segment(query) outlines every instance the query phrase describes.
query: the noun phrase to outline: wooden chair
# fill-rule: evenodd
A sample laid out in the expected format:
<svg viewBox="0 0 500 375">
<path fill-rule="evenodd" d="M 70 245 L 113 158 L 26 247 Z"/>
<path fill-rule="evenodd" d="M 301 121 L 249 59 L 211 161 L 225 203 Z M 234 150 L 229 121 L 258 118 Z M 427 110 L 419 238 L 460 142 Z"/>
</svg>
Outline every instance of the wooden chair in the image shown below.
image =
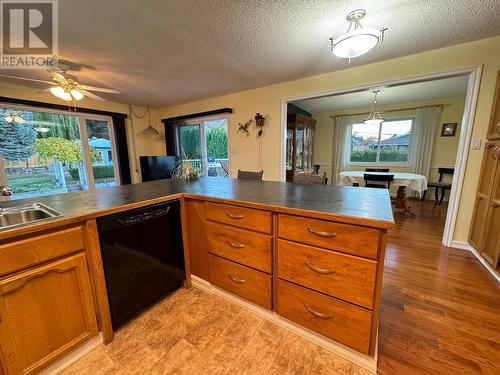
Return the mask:
<svg viewBox="0 0 500 375">
<path fill-rule="evenodd" d="M 383 172 L 387 173 L 389 172 L 389 168 L 365 168 L 365 172 Z"/>
<path fill-rule="evenodd" d="M 364 176 L 365 183 L 365 187 L 378 188 L 384 188 L 388 189 L 390 188 L 390 184 L 394 179 L 394 175 L 385 175 L 373 174 L 365 173 Z M 382 182 L 385 184 L 383 184 L 371 183 L 374 182 Z"/>
<path fill-rule="evenodd" d="M 326 176 L 326 172 L 322 174 L 300 173 L 298 173 L 294 174 L 293 179 L 293 183 L 296 184 L 322 185 L 326 185 L 328 180 Z"/>
<path fill-rule="evenodd" d="M 435 200 L 440 206 L 442 202 L 446 191 L 447 190 L 451 190 L 453 184 L 449 183 L 445 183 L 441 181 L 444 175 L 454 175 L 454 168 L 438 168 L 439 178 L 437 182 L 429 182 L 427 185 L 428 188 L 435 188 Z M 427 189 L 422 196 L 422 200 L 425 200 L 425 195 L 426 197 Z M 442 194 L 439 198 L 439 191 Z"/>
<path fill-rule="evenodd" d="M 253 180 L 262 180 L 263 172 L 263 170 L 257 172 L 253 171 L 246 171 L 238 169 L 238 173 L 237 177 L 238 179 Z"/>
</svg>

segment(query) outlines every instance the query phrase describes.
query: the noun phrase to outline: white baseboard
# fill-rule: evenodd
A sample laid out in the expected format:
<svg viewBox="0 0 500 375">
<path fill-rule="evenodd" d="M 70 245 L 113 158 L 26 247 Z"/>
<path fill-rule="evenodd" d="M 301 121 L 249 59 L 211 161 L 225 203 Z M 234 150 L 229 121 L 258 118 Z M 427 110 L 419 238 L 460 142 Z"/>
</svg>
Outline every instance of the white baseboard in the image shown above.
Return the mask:
<svg viewBox="0 0 500 375">
<path fill-rule="evenodd" d="M 487 271 L 493 275 L 496 280 L 500 283 L 500 274 L 485 260 L 484 259 L 475 248 L 468 243 L 467 242 L 457 241 L 452 241 L 451 246 L 452 247 L 470 251 L 480 262 L 487 270 Z"/>
<path fill-rule="evenodd" d="M 101 332 L 99 335 L 91 339 L 77 349 L 71 352 L 61 359 L 39 373 L 39 375 L 54 375 L 59 373 L 66 368 L 99 346 L 103 341 Z"/>
<path fill-rule="evenodd" d="M 193 286 L 208 293 L 217 295 L 257 315 L 262 318 L 280 326 L 342 357 L 376 374 L 377 370 L 378 344 L 375 353 L 375 357 L 368 356 L 355 351 L 339 343 L 318 334 L 281 317 L 274 312 L 270 311 L 227 292 L 196 276 L 191 275 Z"/>
</svg>

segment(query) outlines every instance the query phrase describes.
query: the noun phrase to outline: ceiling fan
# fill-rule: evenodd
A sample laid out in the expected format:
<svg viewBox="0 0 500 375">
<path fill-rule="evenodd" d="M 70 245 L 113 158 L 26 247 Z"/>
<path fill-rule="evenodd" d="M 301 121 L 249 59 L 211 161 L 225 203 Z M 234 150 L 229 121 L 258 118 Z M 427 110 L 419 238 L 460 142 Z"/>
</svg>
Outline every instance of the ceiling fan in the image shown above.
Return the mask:
<svg viewBox="0 0 500 375">
<path fill-rule="evenodd" d="M 104 101 L 106 100 L 90 91 L 117 94 L 122 94 L 118 90 L 106 88 L 84 85 L 79 82 L 78 78 L 66 72 L 71 69 L 68 64 L 59 62 L 57 69 L 48 70 L 51 77 L 50 81 L 14 76 L 4 74 L 0 74 L 0 77 L 43 83 L 51 85 L 46 91 L 50 91 L 55 96 L 66 101 L 76 101 L 81 100 L 85 96 L 95 100 Z"/>
</svg>

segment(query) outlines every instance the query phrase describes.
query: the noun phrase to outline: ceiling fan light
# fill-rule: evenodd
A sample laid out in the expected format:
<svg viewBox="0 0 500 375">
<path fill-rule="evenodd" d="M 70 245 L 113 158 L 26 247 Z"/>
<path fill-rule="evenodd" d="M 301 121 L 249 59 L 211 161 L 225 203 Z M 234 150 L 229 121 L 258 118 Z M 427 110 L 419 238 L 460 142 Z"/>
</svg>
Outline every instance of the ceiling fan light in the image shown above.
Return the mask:
<svg viewBox="0 0 500 375">
<path fill-rule="evenodd" d="M 353 30 L 346 33 L 333 40 L 332 45 L 332 53 L 337 56 L 343 58 L 354 58 L 362 55 L 368 52 L 376 46 L 379 42 L 381 37 L 381 33 L 379 30 L 371 28 L 361 28 L 359 29 Z"/>
<path fill-rule="evenodd" d="M 8 114 L 7 115 L 3 117 L 3 120 L 10 124 L 14 119 L 14 117 L 12 115 Z"/>
<path fill-rule="evenodd" d="M 71 96 L 76 100 L 81 100 L 84 96 L 84 94 L 80 91 L 77 89 L 72 89 L 70 92 Z"/>
<path fill-rule="evenodd" d="M 55 96 L 63 100 L 67 101 L 71 101 L 72 99 L 70 92 L 66 91 L 63 87 L 59 86 L 55 86 L 50 88 L 51 93 Z"/>
<path fill-rule="evenodd" d="M 18 124 L 22 124 L 26 121 L 19 115 L 18 114 L 14 115 L 14 122 L 16 122 Z"/>
</svg>

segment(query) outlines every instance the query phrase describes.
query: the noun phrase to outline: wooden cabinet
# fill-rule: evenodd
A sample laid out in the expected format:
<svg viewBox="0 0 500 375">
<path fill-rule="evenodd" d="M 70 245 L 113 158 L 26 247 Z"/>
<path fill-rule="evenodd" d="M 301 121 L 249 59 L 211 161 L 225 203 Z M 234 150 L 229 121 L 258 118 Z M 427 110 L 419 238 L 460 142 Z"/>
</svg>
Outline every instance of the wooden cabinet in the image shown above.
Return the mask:
<svg viewBox="0 0 500 375">
<path fill-rule="evenodd" d="M 8 374 L 32 374 L 38 372 L 97 334 L 98 330 L 86 261 L 84 253 L 80 253 L 4 278 L 0 282 L 0 340 L 2 351 L 2 362 Z"/>
<path fill-rule="evenodd" d="M 206 219 L 205 202 L 197 200 L 185 199 L 183 202 L 185 214 L 185 228 L 189 250 L 190 273 L 206 280 L 208 279 L 208 263 L 207 246 L 206 223 Z"/>
<path fill-rule="evenodd" d="M 291 182 L 295 173 L 307 171 L 313 169 L 313 150 L 315 127 L 316 120 L 312 119 L 311 117 L 299 114 L 288 114 L 287 119 L 286 150 L 286 181 Z"/>
<path fill-rule="evenodd" d="M 499 259 L 500 247 L 500 163 L 500 140 L 495 141 L 490 141 L 486 143 L 480 179 L 469 237 L 469 241 L 483 257 L 487 261 L 495 268 L 497 268 Z"/>
<path fill-rule="evenodd" d="M 491 113 L 490 117 L 488 135 L 488 139 L 492 140 L 495 139 L 500 139 L 500 70 L 497 75 L 496 87 L 495 92 Z"/>
</svg>

